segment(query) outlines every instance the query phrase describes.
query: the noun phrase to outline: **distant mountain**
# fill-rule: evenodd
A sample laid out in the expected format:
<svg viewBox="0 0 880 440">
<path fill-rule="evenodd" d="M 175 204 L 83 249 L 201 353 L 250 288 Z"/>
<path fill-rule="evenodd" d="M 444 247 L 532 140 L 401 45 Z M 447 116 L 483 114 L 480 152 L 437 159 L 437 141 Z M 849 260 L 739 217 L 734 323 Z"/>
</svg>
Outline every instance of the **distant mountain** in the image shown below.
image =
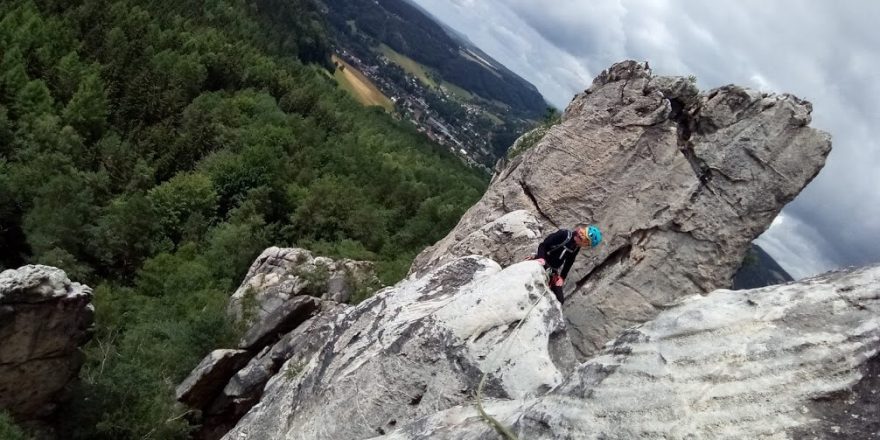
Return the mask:
<svg viewBox="0 0 880 440">
<path fill-rule="evenodd" d="M 449 36 L 465 44 L 473 45 L 473 44 L 466 35 L 460 32 L 448 25 L 413 0 L 403 0 L 407 3 L 417 9 L 430 18 L 445 30 Z"/>
<path fill-rule="evenodd" d="M 325 0 L 329 22 L 336 32 L 341 44 L 364 55 L 365 50 L 375 50 L 379 45 L 383 44 L 431 69 L 443 80 L 461 88 L 490 103 L 501 104 L 513 115 L 535 119 L 541 117 L 546 109 L 547 103 L 535 87 L 490 57 L 463 36 L 442 23 L 419 6 L 407 0 Z"/>
<path fill-rule="evenodd" d="M 734 277 L 733 289 L 738 290 L 762 287 L 793 281 L 793 279 L 773 258 L 757 245 L 753 244 L 746 256 L 742 265 Z"/>
</svg>

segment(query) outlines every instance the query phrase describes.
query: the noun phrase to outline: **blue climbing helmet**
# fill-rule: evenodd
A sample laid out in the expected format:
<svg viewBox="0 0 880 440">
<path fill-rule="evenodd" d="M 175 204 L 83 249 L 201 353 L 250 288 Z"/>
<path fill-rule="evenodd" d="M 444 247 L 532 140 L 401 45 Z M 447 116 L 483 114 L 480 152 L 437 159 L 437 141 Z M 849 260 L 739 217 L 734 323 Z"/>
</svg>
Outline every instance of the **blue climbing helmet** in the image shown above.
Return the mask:
<svg viewBox="0 0 880 440">
<path fill-rule="evenodd" d="M 590 241 L 591 247 L 595 247 L 599 245 L 602 240 L 602 236 L 601 232 L 597 226 L 591 225 L 587 228 L 587 235 Z"/>
</svg>

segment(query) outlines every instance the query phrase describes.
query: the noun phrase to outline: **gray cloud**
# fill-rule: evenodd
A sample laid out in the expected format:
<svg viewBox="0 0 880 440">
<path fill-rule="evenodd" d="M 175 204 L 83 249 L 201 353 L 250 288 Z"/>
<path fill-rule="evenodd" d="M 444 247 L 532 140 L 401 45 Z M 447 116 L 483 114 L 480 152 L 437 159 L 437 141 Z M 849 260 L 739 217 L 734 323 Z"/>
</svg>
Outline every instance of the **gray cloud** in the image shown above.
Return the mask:
<svg viewBox="0 0 880 440">
<path fill-rule="evenodd" d="M 833 133 L 834 148 L 823 171 L 783 213 L 781 217 L 758 241 L 793 275 L 804 276 L 840 266 L 880 262 L 880 128 L 876 125 L 880 118 L 880 36 L 874 23 L 880 15 L 880 2 L 866 0 L 841 2 L 791 0 L 719 2 L 692 1 L 572 0 L 541 2 L 530 0 L 417 0 L 421 5 L 466 35 L 485 51 L 537 86 L 549 101 L 562 108 L 604 68 L 621 59 L 648 60 L 657 74 L 696 75 L 703 89 L 733 83 L 779 93 L 788 92 L 814 102 L 813 126 Z"/>
<path fill-rule="evenodd" d="M 826 249 L 833 249 L 815 228 L 802 222 L 796 217 L 787 216 L 783 213 L 777 217 L 768 231 L 760 237 L 756 241 L 765 251 L 774 256 L 778 263 L 784 268 L 796 279 L 822 272 L 836 266 L 834 255 L 829 255 Z"/>
</svg>

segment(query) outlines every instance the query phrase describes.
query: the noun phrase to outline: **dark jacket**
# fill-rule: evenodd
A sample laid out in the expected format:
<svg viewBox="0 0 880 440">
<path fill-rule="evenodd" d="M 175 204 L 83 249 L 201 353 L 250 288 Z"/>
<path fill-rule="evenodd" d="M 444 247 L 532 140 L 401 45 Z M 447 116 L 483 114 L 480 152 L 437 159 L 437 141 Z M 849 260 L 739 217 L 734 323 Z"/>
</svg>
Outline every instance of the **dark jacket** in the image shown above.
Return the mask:
<svg viewBox="0 0 880 440">
<path fill-rule="evenodd" d="M 544 240 L 538 247 L 536 258 L 543 258 L 546 262 L 546 266 L 555 269 L 565 279 L 580 249 L 574 238 L 574 231 L 561 229 L 545 238 Z"/>
</svg>

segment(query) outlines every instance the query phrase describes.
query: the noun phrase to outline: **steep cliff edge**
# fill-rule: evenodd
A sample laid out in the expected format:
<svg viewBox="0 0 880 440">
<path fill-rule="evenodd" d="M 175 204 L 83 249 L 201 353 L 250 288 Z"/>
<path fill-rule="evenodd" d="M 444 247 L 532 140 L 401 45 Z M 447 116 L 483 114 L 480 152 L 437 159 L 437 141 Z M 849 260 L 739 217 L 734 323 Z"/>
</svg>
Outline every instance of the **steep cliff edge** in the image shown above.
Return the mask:
<svg viewBox="0 0 880 440">
<path fill-rule="evenodd" d="M 594 251 L 582 253 L 569 276 L 565 313 L 573 341 L 582 357 L 590 356 L 626 327 L 651 319 L 669 303 L 682 296 L 728 287 L 752 240 L 762 233 L 781 209 L 820 171 L 831 148 L 829 135 L 809 127 L 811 104 L 793 96 L 768 94 L 731 85 L 700 93 L 689 79 L 678 77 L 655 77 L 645 65 L 628 60 L 614 65 L 597 77 L 590 88 L 572 100 L 561 123 L 551 128 L 539 143 L 516 157 L 496 175 L 483 198 L 471 208 L 448 236 L 418 256 L 410 271 L 417 273 L 466 252 L 488 256 L 504 266 L 532 253 L 541 237 L 509 243 L 503 234 L 477 248 L 459 245 L 487 224 L 519 209 L 532 212 L 544 234 L 585 221 L 601 226 L 607 241 Z"/>
</svg>

